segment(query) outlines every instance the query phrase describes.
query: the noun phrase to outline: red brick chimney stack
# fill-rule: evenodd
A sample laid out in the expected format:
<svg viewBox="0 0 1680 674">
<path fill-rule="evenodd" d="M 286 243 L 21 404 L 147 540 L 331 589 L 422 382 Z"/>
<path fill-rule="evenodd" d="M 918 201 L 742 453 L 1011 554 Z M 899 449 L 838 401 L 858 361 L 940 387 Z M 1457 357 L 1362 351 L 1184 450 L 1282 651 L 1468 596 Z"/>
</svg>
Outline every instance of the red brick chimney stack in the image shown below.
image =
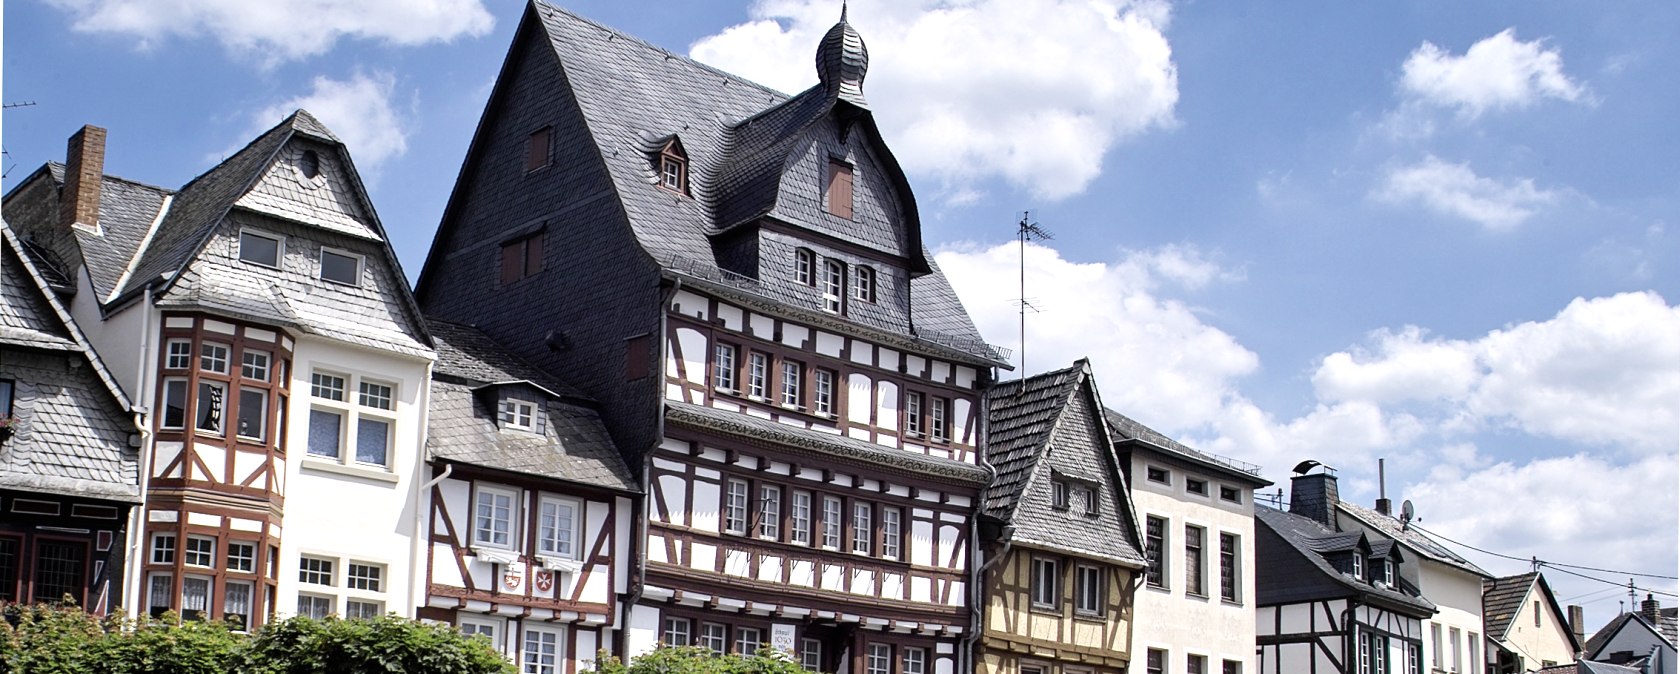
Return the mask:
<svg viewBox="0 0 1680 674">
<path fill-rule="evenodd" d="M 65 227 L 79 224 L 90 227 L 97 227 L 100 201 L 107 129 L 87 124 L 69 138 L 66 159 L 65 181 L 60 194 L 60 224 Z"/>
</svg>

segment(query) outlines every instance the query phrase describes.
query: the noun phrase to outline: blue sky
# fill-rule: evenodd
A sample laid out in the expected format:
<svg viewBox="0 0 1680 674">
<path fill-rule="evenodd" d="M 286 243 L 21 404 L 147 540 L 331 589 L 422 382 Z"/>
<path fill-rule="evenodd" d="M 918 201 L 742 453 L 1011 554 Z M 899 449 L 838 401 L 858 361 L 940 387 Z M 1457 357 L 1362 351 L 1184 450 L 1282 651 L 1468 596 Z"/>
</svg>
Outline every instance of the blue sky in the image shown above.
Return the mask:
<svg viewBox="0 0 1680 674">
<path fill-rule="evenodd" d="M 1345 496 L 1368 504 L 1375 495 L 1375 459 L 1388 458 L 1390 496 L 1414 499 L 1428 529 L 1515 556 L 1674 576 L 1676 572 L 1680 427 L 1680 212 L 1680 7 L 1672 3 L 1433 3 L 926 1 L 857 0 L 849 15 L 872 51 L 866 94 L 916 189 L 926 235 L 989 341 L 1017 348 L 1014 222 L 1025 209 L 1056 238 L 1028 248 L 1028 370 L 1039 371 L 1091 356 L 1107 404 L 1207 450 L 1257 463 L 1277 482 L 1302 458 L 1339 467 Z M 347 140 L 408 273 L 416 274 L 523 5 L 475 0 L 343 3 L 302 0 L 224 7 L 210 0 L 18 0 L 5 5 L 3 101 L 38 103 L 4 112 L 5 188 L 64 151 L 65 138 L 84 122 L 110 129 L 107 173 L 177 187 L 301 104 Z M 832 0 L 763 0 L 751 3 L 573 2 L 566 7 L 653 43 L 790 91 L 813 84 L 812 50 L 839 10 Z M 1587 603 L 1590 624 L 1609 618 L 1623 593 L 1560 573 L 1548 573 L 1564 599 Z M 1496 575 L 1528 570 L 1514 561 L 1478 557 Z M 1673 593 L 1673 580 L 1640 581 Z"/>
</svg>

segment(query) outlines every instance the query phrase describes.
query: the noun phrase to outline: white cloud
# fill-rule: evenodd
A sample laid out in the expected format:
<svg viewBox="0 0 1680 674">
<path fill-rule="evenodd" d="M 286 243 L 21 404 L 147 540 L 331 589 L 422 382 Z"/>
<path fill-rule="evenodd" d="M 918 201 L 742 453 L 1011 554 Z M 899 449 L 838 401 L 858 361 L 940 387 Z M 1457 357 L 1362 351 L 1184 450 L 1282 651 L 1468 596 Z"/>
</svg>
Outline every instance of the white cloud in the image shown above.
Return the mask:
<svg viewBox="0 0 1680 674">
<path fill-rule="evenodd" d="M 1438 212 L 1475 222 L 1490 230 L 1500 231 L 1515 228 L 1536 214 L 1539 208 L 1557 201 L 1558 192 L 1536 188 L 1531 179 L 1523 178 L 1503 181 L 1479 176 L 1466 164 L 1450 164 L 1432 155 L 1416 164 L 1391 168 L 1371 195 L 1377 200 L 1396 204 L 1418 202 Z"/>
<path fill-rule="evenodd" d="M 1535 557 L 1552 562 L 1669 575 L 1675 571 L 1676 532 L 1680 530 L 1680 503 L 1674 486 L 1680 478 L 1674 453 L 1619 464 L 1595 456 L 1579 455 L 1539 459 L 1521 465 L 1504 461 L 1476 471 L 1450 466 L 1439 467 L 1424 479 L 1401 490 L 1398 496 L 1415 502 L 1423 529 L 1484 549 L 1521 558 Z M 1561 598 L 1606 589 L 1604 584 L 1589 582 L 1556 570 L 1544 571 Z M 1529 570 L 1522 562 L 1478 555 L 1460 549 L 1497 576 Z M 1672 590 L 1674 582 L 1639 578 L 1639 584 Z M 1614 614 L 1612 605 L 1588 624 L 1601 624 Z M 1624 583 L 1627 576 L 1584 572 Z"/>
<path fill-rule="evenodd" d="M 1405 94 L 1436 106 L 1456 109 L 1467 118 L 1479 117 L 1484 111 L 1526 107 L 1544 98 L 1572 101 L 1585 99 L 1584 88 L 1564 73 L 1561 53 L 1555 49 L 1547 49 L 1542 40 L 1524 42 L 1517 39 L 1512 28 L 1474 43 L 1463 55 L 1455 55 L 1430 42 L 1425 42 L 1412 53 L 1404 64 L 1400 87 Z"/>
<path fill-rule="evenodd" d="M 309 111 L 345 143 L 358 167 L 362 172 L 375 172 L 385 161 L 402 155 L 407 149 L 410 115 L 401 114 L 392 101 L 396 83 L 395 77 L 389 73 L 357 73 L 347 80 L 337 80 L 322 76 L 314 78 L 311 92 L 265 108 L 254 116 L 254 123 L 258 131 L 269 127 L 299 108 Z"/>
<path fill-rule="evenodd" d="M 974 0 L 967 2 L 863 0 L 851 3 L 849 17 L 870 48 L 870 69 L 864 89 L 897 155 L 908 170 L 933 177 L 946 191 L 968 196 L 980 180 L 999 176 L 1046 199 L 1058 199 L 1078 193 L 1101 172 L 1103 154 L 1128 137 L 1176 124 L 1172 113 L 1178 98 L 1176 67 L 1164 31 L 1170 13 L 1166 4 L 1147 0 Z M 824 0 L 759 0 L 752 9 L 753 20 L 698 41 L 690 51 L 697 59 L 790 92 L 802 90 L 817 81 L 812 60 L 820 37 L 836 22 L 835 5 Z"/>
<path fill-rule="evenodd" d="M 1320 400 L 1336 402 L 1359 401 L 1396 408 L 1415 402 L 1428 406 L 1439 423 L 1450 425 L 1513 427 L 1533 435 L 1556 438 L 1591 446 L 1610 446 L 1644 452 L 1672 452 L 1680 438 L 1680 339 L 1680 307 L 1672 307 L 1653 292 L 1574 300 L 1550 320 L 1517 324 L 1471 340 L 1434 339 L 1417 327 L 1373 333 L 1371 349 L 1357 348 L 1325 356 L 1312 379 Z"/>
<path fill-rule="evenodd" d="M 267 65 L 324 53 L 343 37 L 366 39 L 408 46 L 486 35 L 495 22 L 480 0 L 295 0 L 247 2 L 229 2 L 225 0 L 47 0 L 74 17 L 73 28 L 82 32 L 123 34 L 138 38 L 146 48 L 171 37 L 211 37 L 235 54 L 250 55 Z"/>
</svg>

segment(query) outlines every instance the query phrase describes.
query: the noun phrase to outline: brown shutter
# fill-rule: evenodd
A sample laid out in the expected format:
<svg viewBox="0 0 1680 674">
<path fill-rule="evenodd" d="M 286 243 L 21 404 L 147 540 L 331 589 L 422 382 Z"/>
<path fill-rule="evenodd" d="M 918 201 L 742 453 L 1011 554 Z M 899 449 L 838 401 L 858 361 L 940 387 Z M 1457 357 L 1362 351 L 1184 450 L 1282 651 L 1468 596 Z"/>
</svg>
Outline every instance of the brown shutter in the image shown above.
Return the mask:
<svg viewBox="0 0 1680 674">
<path fill-rule="evenodd" d="M 532 133 L 528 138 L 527 151 L 527 162 L 524 169 L 528 172 L 546 166 L 549 162 L 550 130 L 547 126 Z"/>
<path fill-rule="evenodd" d="M 633 380 L 648 376 L 650 372 L 650 359 L 651 338 L 647 334 L 628 339 L 626 343 L 625 366 L 626 380 Z"/>
<path fill-rule="evenodd" d="M 827 210 L 831 214 L 848 219 L 853 218 L 853 167 L 843 162 L 831 160 L 827 190 Z"/>
<path fill-rule="evenodd" d="M 544 238 L 544 232 L 539 232 L 528 237 L 524 240 L 525 246 L 524 276 L 530 276 L 543 270 L 544 250 L 543 242 Z"/>
<path fill-rule="evenodd" d="M 523 249 L 522 240 L 504 244 L 501 248 L 501 284 L 506 285 L 518 280 L 522 277 Z"/>
</svg>

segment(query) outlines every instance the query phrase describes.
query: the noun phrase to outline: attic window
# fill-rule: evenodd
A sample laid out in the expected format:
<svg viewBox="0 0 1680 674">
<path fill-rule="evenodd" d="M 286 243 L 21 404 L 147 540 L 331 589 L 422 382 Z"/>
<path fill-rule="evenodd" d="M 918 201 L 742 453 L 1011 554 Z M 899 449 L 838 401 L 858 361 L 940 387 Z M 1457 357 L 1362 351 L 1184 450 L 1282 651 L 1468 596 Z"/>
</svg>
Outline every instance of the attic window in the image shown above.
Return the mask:
<svg viewBox="0 0 1680 674">
<path fill-rule="evenodd" d="M 875 272 L 871 267 L 863 266 L 857 266 L 854 273 L 853 298 L 860 301 L 871 303 L 875 301 Z"/>
<path fill-rule="evenodd" d="M 1171 477 L 1170 472 L 1165 469 L 1150 466 L 1146 468 L 1146 476 L 1149 481 L 1165 484 L 1171 484 Z"/>
<path fill-rule="evenodd" d="M 298 162 L 298 171 L 306 178 L 312 180 L 320 175 L 320 158 L 317 152 L 313 150 L 306 150 L 302 154 Z"/>
<path fill-rule="evenodd" d="M 321 252 L 320 265 L 320 278 L 324 280 L 347 285 L 359 285 L 361 257 L 323 248 Z"/>
<path fill-rule="evenodd" d="M 551 127 L 543 127 L 531 133 L 527 141 L 527 159 L 524 170 L 528 173 L 545 167 L 550 164 Z"/>
<path fill-rule="evenodd" d="M 1352 556 L 1352 574 L 1355 579 L 1364 579 L 1364 561 L 1358 550 L 1355 550 Z"/>
<path fill-rule="evenodd" d="M 658 158 L 659 168 L 659 183 L 662 188 L 681 194 L 687 194 L 687 158 L 679 143 L 674 138 L 662 149 Z"/>
<path fill-rule="evenodd" d="M 809 249 L 801 248 L 796 251 L 795 279 L 799 283 L 805 285 L 815 285 L 815 253 Z"/>
<path fill-rule="evenodd" d="M 1187 477 L 1185 485 L 1188 493 L 1205 496 L 1207 493 L 1207 485 L 1206 481 Z"/>
<path fill-rule="evenodd" d="M 833 313 L 840 313 L 842 309 L 842 300 L 844 296 L 844 268 L 841 262 L 833 260 L 828 260 L 824 262 L 823 283 L 823 310 Z"/>
<path fill-rule="evenodd" d="M 504 398 L 501 402 L 499 408 L 499 419 L 502 424 L 503 428 L 531 432 L 540 432 L 536 405 L 532 402 L 508 398 Z"/>
<path fill-rule="evenodd" d="M 279 268 L 281 245 L 280 238 L 249 231 L 241 231 L 239 241 L 238 258 L 242 261 L 273 268 Z"/>
<path fill-rule="evenodd" d="M 1052 483 L 1053 492 L 1052 495 L 1052 507 L 1056 509 L 1067 509 L 1070 505 L 1069 484 L 1061 480 L 1057 480 Z"/>
<path fill-rule="evenodd" d="M 842 161 L 831 159 L 829 164 L 828 179 L 825 191 L 825 207 L 828 213 L 849 220 L 853 218 L 853 195 L 854 169 L 852 165 Z"/>
<path fill-rule="evenodd" d="M 506 285 L 541 272 L 543 268 L 543 231 L 534 233 L 505 243 L 501 246 L 501 284 Z"/>
<path fill-rule="evenodd" d="M 1220 486 L 1220 498 L 1225 501 L 1241 504 L 1241 491 L 1235 487 L 1225 486 Z"/>
</svg>

